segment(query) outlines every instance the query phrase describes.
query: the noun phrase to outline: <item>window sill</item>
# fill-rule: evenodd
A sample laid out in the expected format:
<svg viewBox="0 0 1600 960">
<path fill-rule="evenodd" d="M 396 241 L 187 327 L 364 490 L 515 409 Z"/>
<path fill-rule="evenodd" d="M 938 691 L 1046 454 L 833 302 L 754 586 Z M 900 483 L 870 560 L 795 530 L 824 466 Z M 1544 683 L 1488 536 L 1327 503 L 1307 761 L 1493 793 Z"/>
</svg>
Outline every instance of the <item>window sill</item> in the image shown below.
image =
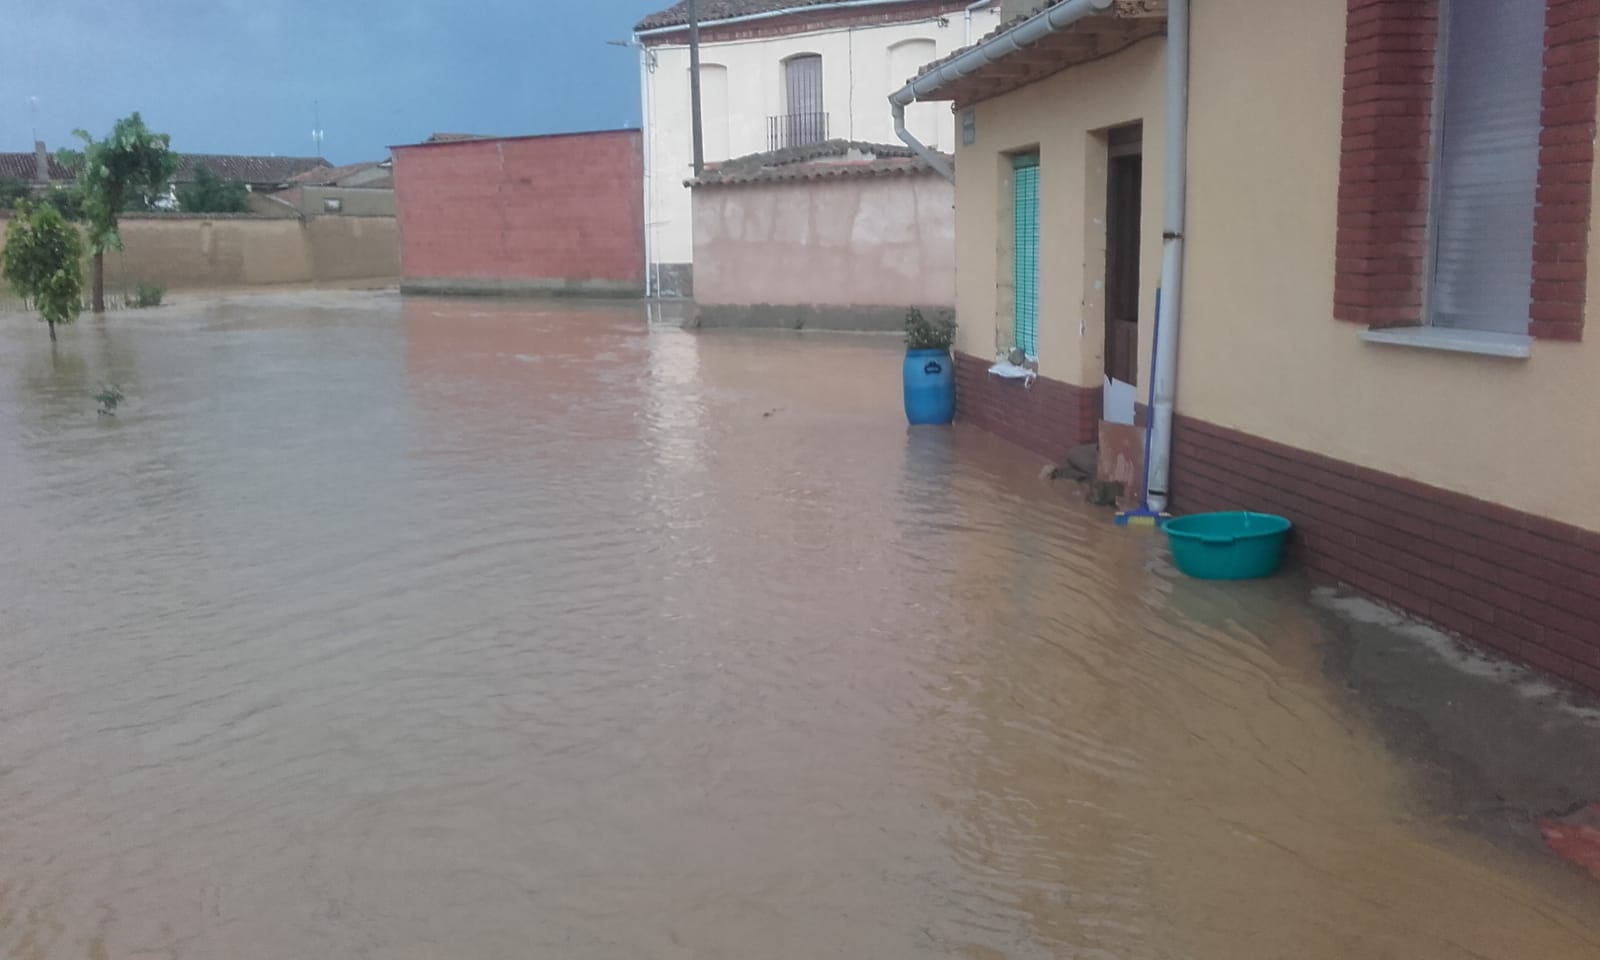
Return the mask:
<svg viewBox="0 0 1600 960">
<path fill-rule="evenodd" d="M 1525 335 L 1424 326 L 1364 330 L 1360 335 L 1362 342 L 1511 359 L 1528 359 L 1531 355 L 1532 337 Z"/>
</svg>

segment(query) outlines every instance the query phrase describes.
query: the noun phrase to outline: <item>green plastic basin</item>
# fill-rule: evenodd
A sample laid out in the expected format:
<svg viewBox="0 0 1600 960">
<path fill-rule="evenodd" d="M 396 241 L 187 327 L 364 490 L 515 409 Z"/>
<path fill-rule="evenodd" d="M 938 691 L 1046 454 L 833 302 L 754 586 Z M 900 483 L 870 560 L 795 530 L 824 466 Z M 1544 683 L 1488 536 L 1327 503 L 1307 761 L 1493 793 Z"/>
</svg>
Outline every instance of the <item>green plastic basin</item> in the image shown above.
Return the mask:
<svg viewBox="0 0 1600 960">
<path fill-rule="evenodd" d="M 1254 579 L 1272 575 L 1281 565 L 1285 545 L 1292 523 L 1281 516 L 1243 511 L 1189 515 L 1172 519 L 1165 524 L 1175 564 L 1182 572 L 1197 579 L 1220 580 Z"/>
</svg>

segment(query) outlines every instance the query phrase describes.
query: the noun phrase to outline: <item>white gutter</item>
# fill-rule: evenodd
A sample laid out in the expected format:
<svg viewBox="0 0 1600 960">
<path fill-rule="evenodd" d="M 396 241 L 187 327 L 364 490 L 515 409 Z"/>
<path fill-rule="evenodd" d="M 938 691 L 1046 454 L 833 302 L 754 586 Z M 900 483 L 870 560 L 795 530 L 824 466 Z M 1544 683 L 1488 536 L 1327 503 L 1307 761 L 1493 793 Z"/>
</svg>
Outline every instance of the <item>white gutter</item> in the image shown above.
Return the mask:
<svg viewBox="0 0 1600 960">
<path fill-rule="evenodd" d="M 909 3 L 913 0 L 837 0 L 837 2 L 813 4 L 713 20 L 702 20 L 699 24 L 703 28 L 760 21 L 798 14 L 807 14 L 842 9 L 898 5 Z M 683 23 L 635 31 L 634 37 L 641 38 L 688 31 L 688 23 Z"/>
<path fill-rule="evenodd" d="M 920 158 L 947 179 L 954 182 L 954 171 L 944 157 L 924 144 L 908 131 L 904 124 L 904 108 L 926 95 L 930 95 L 949 83 L 967 76 L 1088 16 L 1101 13 L 1110 8 L 1115 0 L 1066 0 L 1040 12 L 1017 26 L 961 53 L 947 62 L 910 82 L 890 96 L 896 135 Z"/>
<path fill-rule="evenodd" d="M 1157 342 L 1152 377 L 1154 402 L 1151 413 L 1150 462 L 1147 474 L 1147 501 L 1150 509 L 1160 514 L 1168 505 L 1178 339 L 1181 314 L 1186 197 L 1189 52 L 1189 0 L 1168 0 L 1166 63 L 1163 260 Z"/>
</svg>

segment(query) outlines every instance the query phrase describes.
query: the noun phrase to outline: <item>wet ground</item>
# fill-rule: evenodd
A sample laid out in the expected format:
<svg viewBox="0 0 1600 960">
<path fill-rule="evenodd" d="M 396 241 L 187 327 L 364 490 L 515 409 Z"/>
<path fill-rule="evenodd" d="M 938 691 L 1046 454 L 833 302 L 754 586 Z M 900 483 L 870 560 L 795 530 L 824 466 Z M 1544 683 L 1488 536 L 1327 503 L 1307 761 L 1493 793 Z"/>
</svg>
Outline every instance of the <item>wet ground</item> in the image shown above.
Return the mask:
<svg viewBox="0 0 1600 960">
<path fill-rule="evenodd" d="M 642 308 L 401 299 L 388 293 L 293 293 L 197 301 L 80 322 L 51 350 L 42 327 L 14 314 L 0 319 L 0 956 L 12 958 L 911 958 L 1590 958 L 1600 955 L 1600 883 L 1542 847 L 1535 821 L 1587 800 L 1600 734 L 1593 722 L 1529 682 L 1309 604 L 1302 581 L 1210 586 L 1178 578 L 1154 536 L 1118 529 L 1064 488 L 1040 482 L 1038 461 L 978 431 L 904 428 L 894 339 L 684 331 L 647 325 Z M 114 417 L 97 415 L 92 395 L 115 383 L 127 397 Z"/>
</svg>

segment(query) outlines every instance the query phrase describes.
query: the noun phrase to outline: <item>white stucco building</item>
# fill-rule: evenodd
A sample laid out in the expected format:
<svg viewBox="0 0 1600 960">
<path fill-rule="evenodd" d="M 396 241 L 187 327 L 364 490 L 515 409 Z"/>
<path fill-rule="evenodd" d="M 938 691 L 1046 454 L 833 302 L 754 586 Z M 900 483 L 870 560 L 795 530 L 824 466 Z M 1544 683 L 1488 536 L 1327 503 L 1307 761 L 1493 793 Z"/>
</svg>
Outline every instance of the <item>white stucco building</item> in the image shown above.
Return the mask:
<svg viewBox="0 0 1600 960">
<path fill-rule="evenodd" d="M 701 31 L 701 78 L 704 154 L 707 165 L 750 154 L 834 139 L 897 144 L 887 97 L 923 66 L 984 36 L 999 24 L 1001 3 L 969 0 L 697 0 Z M 640 49 L 644 137 L 645 230 L 651 294 L 667 296 L 687 295 L 692 289 L 693 228 L 691 192 L 683 183 L 693 175 L 690 63 L 686 1 L 642 19 L 634 33 Z M 955 123 L 947 105 L 919 103 L 907 112 L 907 128 L 925 143 L 947 153 L 955 150 Z"/>
</svg>

